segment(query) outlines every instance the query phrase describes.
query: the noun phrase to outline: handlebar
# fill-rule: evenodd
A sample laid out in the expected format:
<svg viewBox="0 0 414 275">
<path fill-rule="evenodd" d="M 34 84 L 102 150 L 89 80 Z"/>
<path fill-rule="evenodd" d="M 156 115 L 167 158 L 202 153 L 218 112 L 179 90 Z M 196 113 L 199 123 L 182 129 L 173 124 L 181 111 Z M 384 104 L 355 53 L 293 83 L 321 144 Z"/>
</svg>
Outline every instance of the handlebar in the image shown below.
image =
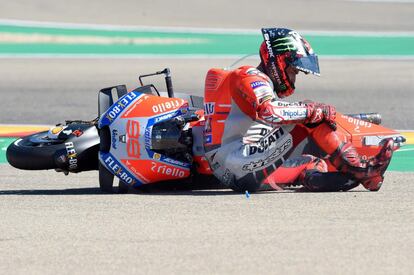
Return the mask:
<svg viewBox="0 0 414 275">
<path fill-rule="evenodd" d="M 165 75 L 165 79 L 168 96 L 170 98 L 174 97 L 173 85 L 172 84 L 171 72 L 169 68 L 165 68 L 164 70 L 155 72 L 155 73 L 150 74 L 142 75 L 139 76 L 139 81 L 142 87 L 143 85 L 142 78 L 152 76 L 164 74 Z"/>
<path fill-rule="evenodd" d="M 359 114 L 346 114 L 347 116 L 361 120 L 372 123 L 378 125 L 380 125 L 382 121 L 382 118 L 380 114 L 378 113 L 361 113 Z"/>
</svg>

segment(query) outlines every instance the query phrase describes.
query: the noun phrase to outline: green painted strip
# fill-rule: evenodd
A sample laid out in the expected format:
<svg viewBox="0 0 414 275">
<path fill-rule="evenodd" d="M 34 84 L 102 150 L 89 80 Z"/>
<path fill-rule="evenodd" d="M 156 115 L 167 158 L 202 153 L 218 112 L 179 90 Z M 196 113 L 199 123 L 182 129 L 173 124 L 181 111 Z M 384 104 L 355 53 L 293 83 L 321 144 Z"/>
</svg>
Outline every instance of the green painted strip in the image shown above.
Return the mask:
<svg viewBox="0 0 414 275">
<path fill-rule="evenodd" d="M 6 154 L 7 147 L 15 140 L 17 140 L 14 138 L 0 138 L 0 164 L 3 163 L 7 163 Z"/>
<path fill-rule="evenodd" d="M 391 171 L 414 172 L 414 145 L 406 145 L 401 148 L 401 151 L 397 151 L 395 152 L 391 163 L 388 170 Z M 7 163 L 6 156 L 6 152 L 7 148 L 16 138 L 0 138 L 0 164 Z"/>
<path fill-rule="evenodd" d="M 75 29 L 43 27 L 31 27 L 0 25 L 0 34 L 17 35 L 24 37 L 35 35 L 53 37 L 61 37 L 78 39 L 79 37 L 114 38 L 114 43 L 104 45 L 95 43 L 87 44 L 64 44 L 55 42 L 51 43 L 13 43 L 0 40 L 0 54 L 86 54 L 118 55 L 127 54 L 159 54 L 166 55 L 171 54 L 204 55 L 208 54 L 215 55 L 243 55 L 256 53 L 262 40 L 259 29 L 257 34 L 191 33 L 151 31 L 128 31 Z M 310 34 L 305 36 L 310 42 L 317 53 L 322 56 L 388 56 L 392 57 L 405 56 L 414 56 L 414 36 L 410 35 L 378 36 L 373 35 L 365 36 L 321 34 L 315 35 Z M 200 40 L 194 43 L 188 43 L 160 44 L 159 40 L 165 39 Z M 158 43 L 142 44 L 133 43 L 133 39 L 157 39 Z M 131 39 L 132 43 L 115 43 L 118 38 Z"/>
<path fill-rule="evenodd" d="M 391 171 L 414 172 L 414 145 L 405 145 L 398 151 L 394 152 L 394 154 L 388 170 Z"/>
</svg>

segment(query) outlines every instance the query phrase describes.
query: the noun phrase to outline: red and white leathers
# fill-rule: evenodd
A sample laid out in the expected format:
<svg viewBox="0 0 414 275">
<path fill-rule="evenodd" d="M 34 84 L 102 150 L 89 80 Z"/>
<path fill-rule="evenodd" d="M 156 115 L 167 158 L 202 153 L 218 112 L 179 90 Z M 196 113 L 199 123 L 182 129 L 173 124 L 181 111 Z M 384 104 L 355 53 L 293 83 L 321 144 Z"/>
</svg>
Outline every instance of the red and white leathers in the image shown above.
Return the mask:
<svg viewBox="0 0 414 275">
<path fill-rule="evenodd" d="M 263 184 L 266 178 L 287 159 L 293 148 L 293 138 L 291 133 L 296 123 L 304 122 L 308 117 L 308 107 L 304 104 L 299 102 L 291 103 L 276 100 L 271 81 L 266 75 L 254 67 L 245 66 L 233 71 L 227 71 L 219 69 L 212 69 L 207 73 L 205 89 L 205 115 L 206 123 L 204 137 L 204 144 L 206 155 L 215 176 L 224 184 L 236 190 L 241 191 L 245 190 L 254 191 L 260 189 L 266 189 L 269 185 Z"/>
<path fill-rule="evenodd" d="M 269 77 L 254 67 L 244 66 L 232 71 L 217 69 L 212 69 L 207 73 L 205 87 L 205 116 L 206 122 L 204 134 L 204 146 L 207 158 L 215 176 L 224 184 L 238 191 L 252 191 L 277 188 L 278 183 L 286 184 L 298 182 L 312 190 L 318 191 L 318 174 L 327 172 L 326 163 L 321 159 L 307 155 L 288 159 L 294 148 L 294 134 L 295 124 L 302 123 L 313 124 L 330 119 L 330 108 L 297 102 L 290 103 L 278 100 L 273 91 L 272 83 Z M 322 123 L 311 131 L 312 137 L 321 149 L 334 157 L 343 156 L 343 139 L 330 128 L 327 123 Z M 349 181 L 347 177 L 341 175 L 342 189 L 346 190 L 355 186 L 355 181 Z M 365 167 L 355 160 L 355 165 L 357 172 L 361 172 L 361 177 L 356 180 L 365 179 L 366 172 Z M 344 172 L 354 172 L 341 162 L 338 166 L 345 166 Z M 326 191 L 326 187 L 321 187 L 319 191 Z M 338 182 L 338 175 L 335 179 Z M 349 157 L 344 160 L 349 161 Z"/>
</svg>

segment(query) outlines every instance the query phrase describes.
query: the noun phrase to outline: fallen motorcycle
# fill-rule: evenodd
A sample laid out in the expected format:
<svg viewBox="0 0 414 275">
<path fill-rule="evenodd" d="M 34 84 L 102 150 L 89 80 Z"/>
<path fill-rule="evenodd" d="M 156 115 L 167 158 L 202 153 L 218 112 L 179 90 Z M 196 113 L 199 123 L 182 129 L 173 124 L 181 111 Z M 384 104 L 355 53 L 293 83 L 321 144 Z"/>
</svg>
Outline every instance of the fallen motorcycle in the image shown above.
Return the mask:
<svg viewBox="0 0 414 275">
<path fill-rule="evenodd" d="M 101 190 L 113 193 L 115 176 L 119 183 L 118 192 L 125 193 L 132 187 L 136 188 L 159 182 L 191 181 L 195 183 L 206 179 L 213 180 L 212 172 L 204 155 L 203 132 L 205 127 L 203 98 L 182 93 L 174 94 L 169 68 L 152 74 L 141 75 L 139 79 L 141 86 L 129 92 L 124 85 L 106 88 L 99 91 L 98 118 L 91 121 L 68 120 L 64 125 L 59 124 L 49 130 L 18 139 L 7 148 L 7 158 L 9 163 L 16 168 L 30 170 L 54 169 L 65 174 L 99 169 L 99 182 Z M 368 158 L 377 154 L 383 139 L 394 138 L 396 150 L 404 143 L 405 139 L 398 132 L 380 125 L 380 115 L 370 114 L 346 115 L 338 114 L 336 121 L 339 131 L 343 132 L 354 145 L 360 153 Z M 288 157 L 310 154 L 320 157 L 325 157 L 309 137 L 309 129 L 301 125 L 296 125 L 295 141 Z M 165 75 L 167 93 L 160 93 L 154 85 L 144 85 L 142 79 L 153 75 Z M 328 161 L 330 171 L 336 170 Z M 270 138 L 264 135 L 263 139 Z"/>
</svg>

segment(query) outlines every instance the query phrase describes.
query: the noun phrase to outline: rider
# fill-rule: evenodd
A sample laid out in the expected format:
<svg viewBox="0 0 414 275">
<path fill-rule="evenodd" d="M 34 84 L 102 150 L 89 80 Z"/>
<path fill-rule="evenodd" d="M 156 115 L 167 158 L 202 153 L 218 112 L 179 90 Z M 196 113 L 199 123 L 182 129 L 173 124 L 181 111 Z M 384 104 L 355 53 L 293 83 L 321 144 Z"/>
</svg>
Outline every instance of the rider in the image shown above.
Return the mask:
<svg viewBox="0 0 414 275">
<path fill-rule="evenodd" d="M 232 71 L 212 69 L 207 73 L 205 85 L 205 111 L 206 123 L 204 133 L 204 145 L 207 159 L 214 174 L 222 183 L 236 191 L 253 191 L 269 189 L 278 189 L 280 184 L 299 184 L 312 191 L 331 191 L 348 190 L 362 184 L 367 190 L 376 191 L 381 187 L 383 176 L 391 158 L 393 143 L 392 139 L 386 141 L 378 155 L 368 161 L 361 158 L 355 149 L 340 132 L 336 131 L 335 118 L 336 112 L 334 106 L 313 102 L 295 102 L 291 103 L 278 100 L 294 93 L 296 76 L 301 71 L 308 74 L 320 75 L 318 60 L 309 43 L 295 31 L 283 28 L 263 28 L 262 32 L 264 40 L 260 48 L 261 62 L 258 67 L 244 66 Z M 326 155 L 339 172 L 328 172 L 326 162 L 322 159 L 311 155 L 291 156 L 303 136 L 303 127 L 294 127 L 298 124 L 304 124 L 313 140 Z"/>
</svg>

